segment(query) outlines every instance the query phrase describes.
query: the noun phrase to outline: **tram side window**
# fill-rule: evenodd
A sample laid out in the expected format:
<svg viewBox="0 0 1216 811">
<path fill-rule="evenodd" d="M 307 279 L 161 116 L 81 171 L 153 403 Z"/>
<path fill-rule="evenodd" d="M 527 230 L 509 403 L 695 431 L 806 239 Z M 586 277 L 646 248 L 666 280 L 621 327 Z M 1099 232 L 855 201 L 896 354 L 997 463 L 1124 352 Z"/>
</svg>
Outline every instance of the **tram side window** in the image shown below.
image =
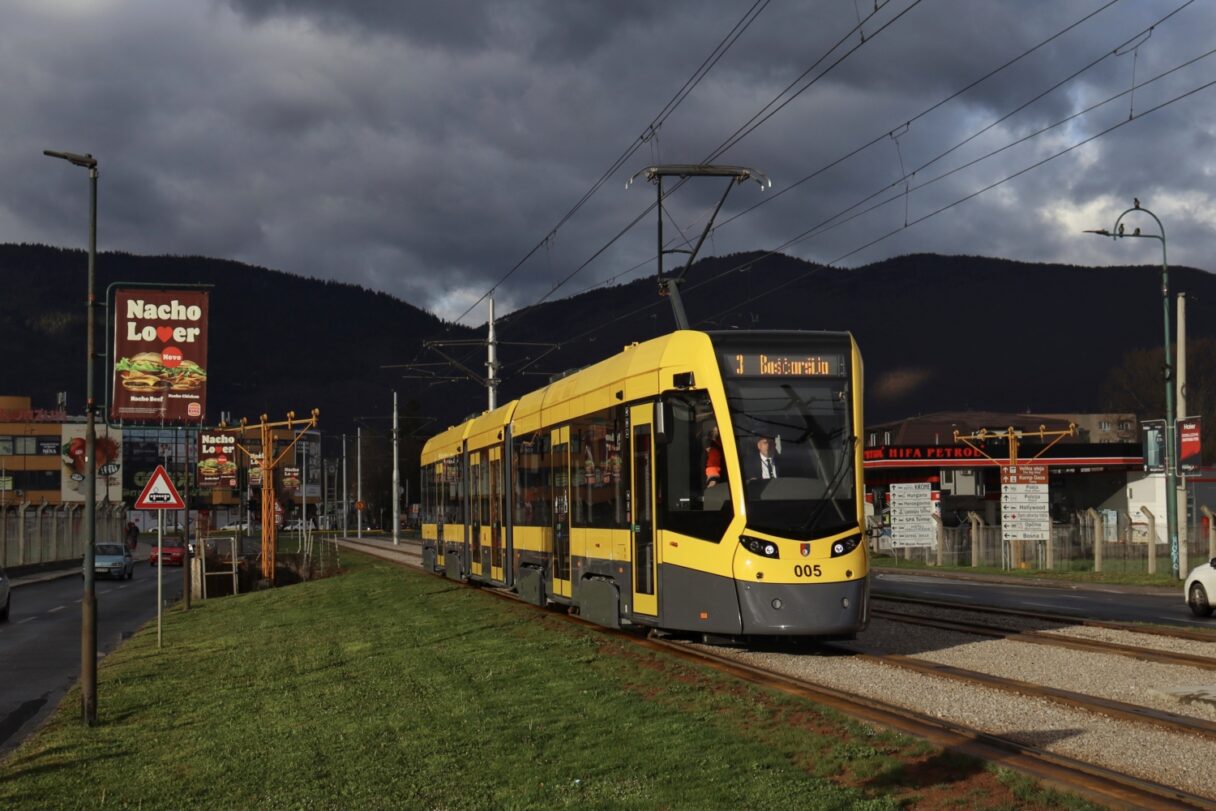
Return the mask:
<svg viewBox="0 0 1216 811">
<path fill-rule="evenodd" d="M 616 407 L 579 418 L 571 424 L 573 485 L 572 490 L 573 506 L 572 525 L 576 527 L 599 528 L 627 528 L 624 494 L 627 486 L 622 455 L 625 432 L 625 407 Z"/>
<path fill-rule="evenodd" d="M 445 459 L 444 464 L 445 493 L 444 518 L 446 524 L 461 524 L 465 523 L 463 499 L 464 495 L 464 484 L 462 478 L 462 458 L 458 456 Z"/>
<path fill-rule="evenodd" d="M 515 526 L 551 526 L 551 500 L 549 471 L 551 451 L 548 431 L 543 430 L 535 434 L 515 437 L 513 444 L 513 461 L 515 481 L 513 511 Z"/>
<path fill-rule="evenodd" d="M 431 465 L 423 465 L 420 474 L 422 494 L 420 504 L 420 519 L 421 523 L 433 523 L 430 507 L 431 507 L 432 490 Z"/>
<path fill-rule="evenodd" d="M 712 487 L 706 487 L 706 458 L 712 430 L 717 425 L 708 396 L 702 391 L 666 397 L 664 402 L 666 441 L 658 446 L 659 482 L 658 502 L 660 526 L 692 537 L 717 542 L 734 516 L 728 483 L 723 481 Z"/>
</svg>

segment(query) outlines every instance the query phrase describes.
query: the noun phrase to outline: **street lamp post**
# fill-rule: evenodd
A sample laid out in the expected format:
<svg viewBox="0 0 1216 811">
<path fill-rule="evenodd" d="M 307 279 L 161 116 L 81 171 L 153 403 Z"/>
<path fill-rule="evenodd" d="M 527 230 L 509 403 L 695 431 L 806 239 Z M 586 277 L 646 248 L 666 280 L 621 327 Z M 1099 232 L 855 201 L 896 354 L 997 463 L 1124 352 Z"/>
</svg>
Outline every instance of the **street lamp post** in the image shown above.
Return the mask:
<svg viewBox="0 0 1216 811">
<path fill-rule="evenodd" d="M 1133 207 L 1122 212 L 1109 231 L 1105 229 L 1089 230 L 1085 232 L 1118 239 L 1123 238 L 1145 238 L 1160 241 L 1162 249 L 1162 305 L 1164 329 L 1164 372 L 1165 376 L 1166 430 L 1165 456 L 1167 483 L 1166 510 L 1172 575 L 1176 580 L 1179 576 L 1179 545 L 1177 495 L 1177 472 L 1175 462 L 1175 442 L 1176 420 L 1173 383 L 1174 365 L 1171 355 L 1170 295 L 1165 231 L 1160 219 L 1152 212 L 1140 206 L 1139 200 L 1135 198 Z M 1158 226 L 1159 234 L 1143 234 L 1138 227 L 1128 234 L 1122 220 L 1131 212 L 1141 212 L 1151 217 Z"/>
<path fill-rule="evenodd" d="M 97 615 L 94 570 L 96 530 L 96 436 L 94 391 L 95 331 L 95 276 L 98 162 L 92 155 L 44 150 L 44 155 L 65 160 L 89 170 L 90 186 L 90 216 L 88 258 L 86 316 L 87 325 L 86 402 L 85 516 L 86 536 L 84 545 L 81 650 L 82 718 L 86 727 L 97 723 L 96 665 L 97 647 Z"/>
</svg>

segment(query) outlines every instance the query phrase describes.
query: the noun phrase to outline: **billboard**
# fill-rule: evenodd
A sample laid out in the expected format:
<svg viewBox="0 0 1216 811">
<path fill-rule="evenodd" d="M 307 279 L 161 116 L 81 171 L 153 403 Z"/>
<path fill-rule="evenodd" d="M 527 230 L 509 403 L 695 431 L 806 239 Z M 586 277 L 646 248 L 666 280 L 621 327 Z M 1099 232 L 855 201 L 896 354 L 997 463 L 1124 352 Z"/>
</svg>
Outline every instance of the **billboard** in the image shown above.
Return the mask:
<svg viewBox="0 0 1216 811">
<path fill-rule="evenodd" d="M 222 487 L 234 489 L 237 485 L 237 454 L 236 439 L 234 435 L 203 430 L 199 432 L 198 482 L 201 487 L 208 488 Z"/>
<path fill-rule="evenodd" d="M 1196 472 L 1200 469 L 1202 461 L 1201 454 L 1201 418 L 1196 417 L 1181 419 L 1177 421 L 1178 446 L 1178 473 L 1183 474 Z"/>
<path fill-rule="evenodd" d="M 128 288 L 116 290 L 114 302 L 115 326 L 111 391 L 111 417 L 119 420 L 170 422 L 199 422 L 205 413 L 206 401 L 209 292 L 197 290 Z"/>
<path fill-rule="evenodd" d="M 96 495 L 99 501 L 121 502 L 123 498 L 122 481 L 122 431 L 99 423 L 96 427 L 95 451 Z M 86 426 L 82 424 L 64 424 L 61 429 L 60 459 L 62 464 L 61 487 L 61 502 L 66 503 L 83 503 L 86 499 Z"/>
<path fill-rule="evenodd" d="M 1166 425 L 1164 420 L 1146 420 L 1141 422 L 1142 440 L 1142 450 L 1144 461 L 1144 471 L 1150 473 L 1164 473 L 1166 468 Z"/>
</svg>

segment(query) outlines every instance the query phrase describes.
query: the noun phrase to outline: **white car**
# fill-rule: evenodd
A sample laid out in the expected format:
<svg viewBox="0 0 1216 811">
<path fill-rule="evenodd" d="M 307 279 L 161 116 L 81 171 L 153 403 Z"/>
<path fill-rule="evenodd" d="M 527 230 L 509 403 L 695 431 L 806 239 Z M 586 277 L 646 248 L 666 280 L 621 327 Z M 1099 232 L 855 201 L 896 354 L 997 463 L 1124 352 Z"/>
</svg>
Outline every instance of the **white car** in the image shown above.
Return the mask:
<svg viewBox="0 0 1216 811">
<path fill-rule="evenodd" d="M 1216 600 L 1216 557 L 1211 560 L 1193 569 L 1186 579 L 1184 594 L 1187 603 L 1194 615 L 1201 617 L 1211 616 L 1213 612 L 1213 600 Z"/>
</svg>

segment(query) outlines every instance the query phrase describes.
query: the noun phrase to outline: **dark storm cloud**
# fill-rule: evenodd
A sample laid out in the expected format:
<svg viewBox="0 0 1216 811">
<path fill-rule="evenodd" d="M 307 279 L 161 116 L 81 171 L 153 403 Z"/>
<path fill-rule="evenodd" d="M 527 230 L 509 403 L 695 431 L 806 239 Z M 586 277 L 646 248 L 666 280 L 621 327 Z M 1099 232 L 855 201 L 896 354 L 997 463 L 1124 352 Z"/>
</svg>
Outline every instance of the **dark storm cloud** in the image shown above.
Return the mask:
<svg viewBox="0 0 1216 811">
<path fill-rule="evenodd" d="M 83 173 L 40 157 L 44 147 L 94 152 L 102 160 L 101 243 L 106 250 L 219 256 L 382 289 L 449 317 L 458 315 L 541 241 L 680 88 L 752 2 L 442 2 L 236 0 L 63 3 L 18 0 L 7 5 L 5 47 L 0 50 L 0 240 L 82 245 Z M 1185 2 L 976 2 L 972 0 L 891 0 L 850 35 L 871 2 L 771 2 L 660 129 L 495 294 L 501 312 L 536 301 L 595 254 L 653 200 L 652 186 L 623 187 L 628 176 L 650 162 L 696 162 L 707 158 L 822 56 L 818 72 L 857 49 L 717 160 L 759 167 L 774 179 L 770 192 L 749 184 L 733 192 L 720 222 L 765 199 L 772 200 L 714 232 L 706 253 L 777 248 L 818 223 L 838 224 L 785 249 L 806 258 L 852 265 L 915 250 L 1095 264 L 1153 260 L 1147 248 L 1081 237 L 1080 228 L 1107 225 L 1136 195 L 1155 209 L 1169 227 L 1171 261 L 1211 268 L 1216 88 L 1139 118 L 1153 106 L 1216 78 L 1216 56 L 1125 97 L 956 174 L 933 179 L 1113 95 L 1212 48 L 1216 8 L 1195 2 L 1139 40 L 1132 39 Z M 642 264 L 632 275 L 653 273 L 654 216 L 649 215 L 554 295 L 569 295 Z M 722 187 L 704 180 L 689 184 L 670 199 L 667 236 L 694 238 Z M 931 113 L 928 108 L 1093 11 L 1093 18 Z M 1125 126 L 965 203 L 945 207 L 1121 121 Z M 934 158 L 1093 62 L 1092 68 L 936 162 Z M 874 138 L 876 143 L 836 166 L 824 168 Z M 840 220 L 890 197 L 889 203 L 848 221 Z"/>
</svg>

